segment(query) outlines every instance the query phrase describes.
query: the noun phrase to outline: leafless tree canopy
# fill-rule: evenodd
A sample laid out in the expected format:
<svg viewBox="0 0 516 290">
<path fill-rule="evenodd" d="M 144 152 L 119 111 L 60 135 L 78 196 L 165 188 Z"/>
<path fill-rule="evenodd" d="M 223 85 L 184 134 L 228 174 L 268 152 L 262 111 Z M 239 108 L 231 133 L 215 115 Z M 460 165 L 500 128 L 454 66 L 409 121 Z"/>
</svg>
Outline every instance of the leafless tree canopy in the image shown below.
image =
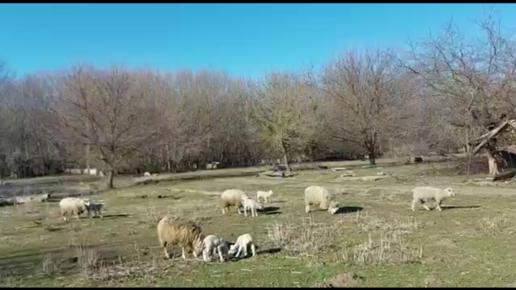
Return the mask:
<svg viewBox="0 0 516 290">
<path fill-rule="evenodd" d="M 112 187 L 114 174 L 140 174 L 145 171 L 156 172 L 174 172 L 201 169 L 215 162 L 220 166 L 251 166 L 266 160 L 281 160 L 290 169 L 289 163 L 294 161 L 354 158 L 366 153 L 373 165 L 377 157 L 387 154 L 397 157 L 434 152 L 445 153 L 469 146 L 470 142 L 505 120 L 516 118 L 516 43 L 511 35 L 507 35 L 492 15 L 477 24 L 484 33 L 480 38 L 464 35 L 450 23 L 444 31 L 413 44 L 407 53 L 384 50 L 360 52 L 346 51 L 326 63 L 320 71 L 290 73 L 276 72 L 266 75 L 263 81 L 239 79 L 217 71 L 183 71 L 163 73 L 151 70 L 131 70 L 118 66 L 103 69 L 82 65 L 59 72 L 18 77 L 4 64 L 0 64 L 0 176 L 26 177 L 62 173 L 68 168 L 97 168 L 108 174 L 108 185 Z M 516 139 L 507 134 L 488 143 L 486 147 L 492 174 L 498 173 L 496 155 L 501 146 L 513 143 Z"/>
</svg>

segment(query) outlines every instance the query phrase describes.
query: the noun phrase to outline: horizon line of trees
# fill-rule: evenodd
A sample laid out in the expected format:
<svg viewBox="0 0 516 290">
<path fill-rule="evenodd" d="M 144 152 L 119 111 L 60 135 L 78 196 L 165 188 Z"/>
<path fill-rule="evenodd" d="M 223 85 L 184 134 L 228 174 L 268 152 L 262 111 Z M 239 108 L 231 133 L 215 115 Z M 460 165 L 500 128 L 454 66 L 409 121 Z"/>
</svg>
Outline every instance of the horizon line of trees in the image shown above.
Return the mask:
<svg viewBox="0 0 516 290">
<path fill-rule="evenodd" d="M 326 63 L 320 71 L 274 72 L 257 81 L 228 76 L 224 72 L 203 70 L 196 73 L 187 70 L 163 73 L 148 69 L 130 70 L 118 65 L 103 69 L 87 65 L 79 65 L 62 72 L 28 75 L 19 79 L 5 64 L 0 66 L 0 176 L 32 177 L 65 172 L 66 167 L 98 168 L 106 172 L 108 186 L 112 188 L 114 175 L 118 173 L 177 172 L 203 168 L 210 162 L 218 162 L 225 167 L 251 166 L 266 160 L 281 160 L 289 171 L 291 162 L 336 159 L 351 159 L 366 155 L 373 165 L 381 155 L 404 156 L 451 152 L 461 148 L 469 149 L 470 141 L 491 129 L 502 121 L 516 117 L 516 43 L 511 34 L 501 28 L 500 23 L 491 14 L 476 24 L 485 33 L 478 37 L 467 37 L 451 24 L 437 37 L 430 36 L 401 53 L 388 49 L 373 51 L 346 51 Z M 491 174 L 498 174 L 497 149 L 513 140 L 512 133 L 491 141 L 485 146 Z"/>
</svg>

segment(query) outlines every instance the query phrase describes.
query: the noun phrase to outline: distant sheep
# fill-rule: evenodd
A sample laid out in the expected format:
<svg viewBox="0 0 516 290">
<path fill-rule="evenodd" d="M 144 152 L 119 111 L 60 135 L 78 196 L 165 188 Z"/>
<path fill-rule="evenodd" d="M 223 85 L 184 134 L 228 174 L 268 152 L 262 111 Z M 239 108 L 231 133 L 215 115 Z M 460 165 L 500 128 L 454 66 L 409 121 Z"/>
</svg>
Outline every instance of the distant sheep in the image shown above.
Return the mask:
<svg viewBox="0 0 516 290">
<path fill-rule="evenodd" d="M 240 235 L 237 239 L 235 243 L 236 244 L 231 245 L 228 253 L 229 255 L 233 255 L 237 258 L 239 257 L 242 252 L 244 258 L 248 255 L 247 248 L 250 247 L 252 252 L 252 254 L 253 258 L 256 254 L 256 248 L 251 235 L 247 233 L 246 234 Z"/>
<path fill-rule="evenodd" d="M 248 198 L 248 196 L 244 191 L 236 189 L 231 189 L 224 191 L 221 195 L 221 199 L 222 213 L 225 214 L 227 208 L 228 212 L 230 207 L 230 206 L 234 206 L 238 209 L 238 214 L 241 214 L 240 206 L 241 207 L 243 206 L 242 201 L 243 198 Z"/>
<path fill-rule="evenodd" d="M 323 187 L 319 186 L 310 186 L 306 188 L 304 193 L 305 197 L 304 202 L 305 200 L 305 209 L 306 213 L 310 213 L 310 205 L 318 206 L 322 209 L 327 209 L 330 214 L 335 214 L 338 210 L 338 203 L 333 200 L 333 195 L 329 191 L 329 190 Z"/>
<path fill-rule="evenodd" d="M 83 213 L 88 211 L 88 207 L 90 204 L 89 200 L 80 198 L 72 197 L 68 197 L 62 199 L 59 204 L 60 209 L 62 217 L 66 222 L 68 214 L 69 215 L 75 215 L 77 218 L 78 221 L 80 218 L 79 216 Z"/>
<path fill-rule="evenodd" d="M 88 216 L 91 218 L 91 217 L 96 216 L 100 216 L 98 217 L 103 218 L 102 211 L 104 204 L 103 200 L 98 200 L 100 201 L 92 202 L 90 201 L 89 205 L 87 207 Z M 93 211 L 93 216 L 91 214 Z"/>
<path fill-rule="evenodd" d="M 50 199 L 50 195 L 49 193 L 45 193 L 45 194 L 40 195 L 36 197 L 35 196 L 35 201 L 44 202 L 48 202 L 49 197 Z"/>
<path fill-rule="evenodd" d="M 144 177 L 151 177 L 151 174 L 149 172 L 145 172 L 144 175 Z"/>
<path fill-rule="evenodd" d="M 412 207 L 411 205 L 412 211 L 415 211 L 415 208 L 418 203 L 421 203 L 426 210 L 431 210 L 425 203 L 429 201 L 436 201 L 436 207 L 439 211 L 443 211 L 440 206 L 443 201 L 448 197 L 456 195 L 451 187 L 444 189 L 435 188 L 431 187 L 417 187 L 412 190 L 413 194 Z"/>
<path fill-rule="evenodd" d="M 252 199 L 244 197 L 242 200 L 242 202 L 244 209 L 244 214 L 247 218 L 247 210 L 250 210 L 251 212 L 251 216 L 254 217 L 258 217 L 257 209 L 263 210 L 263 205 L 260 203 Z"/>
<path fill-rule="evenodd" d="M 271 190 L 267 191 L 257 191 L 256 195 L 256 199 L 259 203 L 260 199 L 260 198 L 264 199 L 265 203 L 269 202 L 268 201 L 267 199 L 271 197 L 273 195 L 273 191 Z"/>
<path fill-rule="evenodd" d="M 167 250 L 167 246 L 172 245 L 176 245 L 182 247 L 182 258 L 186 261 L 186 255 L 185 248 L 191 251 L 196 259 L 203 249 L 203 236 L 201 228 L 196 224 L 192 222 L 183 222 L 175 219 L 169 216 L 165 216 L 158 222 L 157 229 L 158 239 L 167 259 L 170 259 L 170 255 Z"/>
<path fill-rule="evenodd" d="M 229 250 L 227 242 L 222 238 L 214 235 L 209 235 L 204 238 L 203 243 L 203 258 L 205 262 L 208 262 L 212 254 L 214 255 L 218 254 L 219 257 L 221 262 L 224 262 L 224 256 L 227 255 Z"/>
</svg>

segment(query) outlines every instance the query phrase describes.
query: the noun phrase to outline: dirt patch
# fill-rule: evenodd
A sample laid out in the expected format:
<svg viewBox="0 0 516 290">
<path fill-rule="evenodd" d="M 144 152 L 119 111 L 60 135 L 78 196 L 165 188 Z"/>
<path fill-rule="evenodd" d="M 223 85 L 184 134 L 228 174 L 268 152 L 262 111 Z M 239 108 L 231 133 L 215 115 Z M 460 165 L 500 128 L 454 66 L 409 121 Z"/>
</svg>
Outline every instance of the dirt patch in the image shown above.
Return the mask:
<svg viewBox="0 0 516 290">
<path fill-rule="evenodd" d="M 364 277 L 359 276 L 353 273 L 347 273 L 336 276 L 328 282 L 318 283 L 312 286 L 312 288 L 344 288 L 353 287 L 358 283 L 364 280 L 365 280 Z"/>
</svg>

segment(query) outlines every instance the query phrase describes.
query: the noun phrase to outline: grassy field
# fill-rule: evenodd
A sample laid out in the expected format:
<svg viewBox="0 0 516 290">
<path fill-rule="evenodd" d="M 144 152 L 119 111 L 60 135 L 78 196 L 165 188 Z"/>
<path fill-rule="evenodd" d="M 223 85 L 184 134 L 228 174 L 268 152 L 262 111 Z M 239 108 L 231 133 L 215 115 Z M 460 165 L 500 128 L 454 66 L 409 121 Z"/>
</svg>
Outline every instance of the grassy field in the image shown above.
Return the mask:
<svg viewBox="0 0 516 290">
<path fill-rule="evenodd" d="M 509 185 L 491 186 L 468 182 L 465 176 L 453 175 L 448 163 L 394 166 L 385 165 L 381 168 L 360 168 L 364 163 L 357 163 L 355 169 L 357 176 L 374 175 L 381 170 L 391 177 L 375 181 L 347 180 L 331 170 L 302 171 L 295 177 L 282 179 L 251 176 L 241 177 L 223 177 L 224 170 L 217 170 L 219 178 L 180 181 L 164 178 L 157 184 L 128 187 L 105 192 L 89 199 L 103 199 L 106 204 L 103 220 L 99 218 L 64 221 L 59 218 L 57 199 L 52 202 L 0 208 L 0 284 L 7 286 L 155 286 L 180 287 L 303 287 L 333 283 L 333 286 L 379 287 L 383 286 L 410 287 L 436 286 L 445 287 L 499 287 L 516 286 L 516 267 L 512 261 L 516 256 L 516 244 L 512 241 L 516 228 L 516 191 Z M 179 249 L 172 249 L 173 259 L 165 260 L 156 236 L 156 223 L 165 213 L 198 221 L 206 234 L 220 235 L 231 242 L 244 233 L 251 233 L 259 248 L 257 256 L 239 260 L 205 263 L 190 256 L 188 261 L 182 261 Z M 234 209 L 224 217 L 219 206 L 217 193 L 230 188 L 249 190 L 274 190 L 273 198 L 257 218 L 239 216 Z M 442 212 L 425 210 L 420 206 L 415 213 L 410 210 L 410 189 L 417 185 L 429 184 L 442 187 L 452 185 L 458 195 L 445 201 Z M 341 212 L 332 216 L 325 211 L 304 212 L 303 191 L 308 185 L 322 185 L 337 191 Z M 479 180 L 484 176 L 470 176 Z"/>
</svg>

